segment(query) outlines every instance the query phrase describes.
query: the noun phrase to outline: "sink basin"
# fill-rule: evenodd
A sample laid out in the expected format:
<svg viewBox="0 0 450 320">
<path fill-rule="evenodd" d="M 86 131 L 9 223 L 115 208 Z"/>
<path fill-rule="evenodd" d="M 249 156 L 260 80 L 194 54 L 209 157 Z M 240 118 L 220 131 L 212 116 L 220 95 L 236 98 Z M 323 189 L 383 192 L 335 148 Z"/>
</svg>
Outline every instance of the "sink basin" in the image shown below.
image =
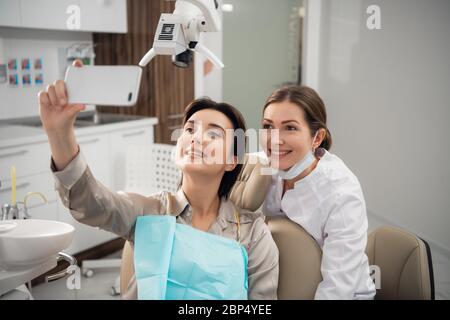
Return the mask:
<svg viewBox="0 0 450 320">
<path fill-rule="evenodd" d="M 0 267 L 7 270 L 19 267 L 26 267 L 44 262 L 69 246 L 73 238 L 74 232 L 74 227 L 66 223 L 48 220 L 29 219 L 25 220 L 12 220 L 0 221 Z"/>
</svg>

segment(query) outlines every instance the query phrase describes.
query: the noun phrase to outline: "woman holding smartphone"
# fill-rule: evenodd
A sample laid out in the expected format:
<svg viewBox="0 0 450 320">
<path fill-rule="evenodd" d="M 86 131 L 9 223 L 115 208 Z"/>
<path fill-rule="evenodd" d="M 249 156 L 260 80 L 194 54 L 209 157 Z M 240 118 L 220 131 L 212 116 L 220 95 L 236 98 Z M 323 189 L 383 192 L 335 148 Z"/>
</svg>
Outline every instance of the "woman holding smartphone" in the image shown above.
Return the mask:
<svg viewBox="0 0 450 320">
<path fill-rule="evenodd" d="M 69 104 L 64 81 L 60 80 L 39 93 L 40 116 L 50 144 L 52 156 L 52 168 L 58 191 L 63 203 L 70 211 L 74 218 L 82 223 L 112 232 L 128 240 L 134 245 L 137 221 L 143 216 L 154 215 L 175 217 L 178 224 L 186 225 L 215 236 L 236 240 L 245 250 L 245 254 L 238 253 L 239 257 L 244 258 L 246 283 L 242 287 L 248 299 L 276 299 L 278 279 L 278 250 L 261 215 L 238 208 L 229 200 L 228 196 L 242 168 L 241 160 L 244 150 L 237 149 L 244 144 L 237 143 L 233 134 L 235 130 L 245 130 L 245 123 L 240 113 L 232 106 L 207 99 L 194 100 L 186 109 L 183 124 L 183 131 L 176 145 L 176 161 L 182 172 L 182 182 L 178 193 L 161 192 L 153 195 L 141 195 L 133 193 L 113 192 L 101 184 L 93 175 L 77 143 L 74 128 L 74 122 L 78 113 L 84 109 L 84 105 Z M 201 279 L 217 278 L 216 282 L 204 284 L 204 291 L 194 296 L 197 298 L 203 296 L 229 298 L 215 293 L 217 287 L 230 285 L 239 280 L 234 277 L 235 273 L 227 272 L 236 268 L 231 261 L 214 267 L 221 267 L 224 275 L 208 274 L 196 274 Z M 137 298 L 140 291 L 139 278 L 136 276 L 131 279 L 127 292 L 122 295 L 126 298 Z M 75 61 L 74 66 L 82 67 L 81 61 Z M 135 254 L 135 269 L 139 261 Z M 222 256 L 225 260 L 229 256 L 224 252 Z M 196 261 L 187 261 L 192 265 L 196 266 Z M 202 260 L 202 264 L 208 264 L 208 259 Z M 157 233 L 150 237 L 165 236 Z M 215 237 L 215 243 L 222 242 Z M 204 150 L 215 151 L 209 153 Z"/>
</svg>

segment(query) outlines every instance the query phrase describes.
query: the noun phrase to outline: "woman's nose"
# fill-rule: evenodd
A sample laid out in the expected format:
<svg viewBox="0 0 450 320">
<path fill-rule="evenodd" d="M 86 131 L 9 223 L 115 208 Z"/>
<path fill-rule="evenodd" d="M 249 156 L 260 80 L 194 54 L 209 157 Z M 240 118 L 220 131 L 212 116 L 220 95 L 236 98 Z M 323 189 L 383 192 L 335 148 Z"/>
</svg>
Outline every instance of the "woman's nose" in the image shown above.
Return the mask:
<svg viewBox="0 0 450 320">
<path fill-rule="evenodd" d="M 271 130 L 270 134 L 268 136 L 268 141 L 270 145 L 282 145 L 284 142 L 282 138 L 280 135 L 279 130 L 278 130 L 274 129 L 276 130 Z"/>
<path fill-rule="evenodd" d="M 194 130 L 196 131 L 192 134 L 191 139 L 191 144 L 201 144 L 202 138 L 202 130 Z"/>
</svg>

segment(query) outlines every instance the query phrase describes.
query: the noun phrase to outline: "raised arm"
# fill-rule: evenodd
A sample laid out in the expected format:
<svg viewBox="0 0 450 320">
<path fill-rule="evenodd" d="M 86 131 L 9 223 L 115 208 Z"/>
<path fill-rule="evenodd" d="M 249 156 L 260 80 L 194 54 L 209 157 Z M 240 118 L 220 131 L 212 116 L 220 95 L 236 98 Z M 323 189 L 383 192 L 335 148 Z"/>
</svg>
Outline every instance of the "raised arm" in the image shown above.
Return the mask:
<svg viewBox="0 0 450 320">
<path fill-rule="evenodd" d="M 164 211 L 161 205 L 163 201 L 163 194 L 146 197 L 136 194 L 112 191 L 95 179 L 88 166 L 78 145 L 75 134 L 74 125 L 77 114 L 86 108 L 83 104 L 67 104 L 68 99 L 65 82 L 61 79 L 46 87 L 46 91 L 42 91 L 38 94 L 41 121 L 47 134 L 51 149 L 52 159 L 51 167 L 56 183 L 56 188 L 64 205 L 69 209 L 73 217 L 80 222 L 92 226 L 99 227 L 133 241 L 135 220 L 138 215 L 143 215 L 145 210 L 149 214 L 160 214 Z M 82 67 L 81 61 L 76 60 L 73 66 Z"/>
</svg>

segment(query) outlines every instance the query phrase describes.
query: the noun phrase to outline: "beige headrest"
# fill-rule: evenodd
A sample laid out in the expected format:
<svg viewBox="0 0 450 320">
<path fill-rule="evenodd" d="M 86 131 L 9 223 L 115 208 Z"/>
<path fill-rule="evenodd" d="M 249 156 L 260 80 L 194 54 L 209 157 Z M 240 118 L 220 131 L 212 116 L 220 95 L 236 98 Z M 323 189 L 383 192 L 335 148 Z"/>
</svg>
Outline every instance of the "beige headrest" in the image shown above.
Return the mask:
<svg viewBox="0 0 450 320">
<path fill-rule="evenodd" d="M 434 295 L 432 268 L 430 273 L 429 263 L 432 255 L 429 253 L 425 242 L 413 234 L 401 229 L 388 226 L 379 228 L 371 233 L 368 238 L 366 253 L 369 259 L 370 265 L 375 265 L 379 267 L 381 285 L 381 289 L 377 291 L 376 299 L 387 300 L 403 299 L 424 300 L 431 299 Z"/>
<path fill-rule="evenodd" d="M 260 208 L 264 200 L 269 183 L 271 179 L 270 175 L 261 175 L 261 169 L 268 166 L 262 163 L 265 160 L 256 154 L 248 154 L 245 156 L 243 168 L 230 194 L 231 201 L 237 206 L 250 211 L 255 211 Z"/>
<path fill-rule="evenodd" d="M 279 272 L 278 299 L 285 300 L 296 299 L 314 300 L 315 293 L 318 286 L 322 280 L 321 269 L 321 262 L 322 252 L 316 241 L 301 227 L 297 224 L 286 218 L 269 218 L 268 225 L 273 238 L 276 243 L 279 250 Z"/>
</svg>

